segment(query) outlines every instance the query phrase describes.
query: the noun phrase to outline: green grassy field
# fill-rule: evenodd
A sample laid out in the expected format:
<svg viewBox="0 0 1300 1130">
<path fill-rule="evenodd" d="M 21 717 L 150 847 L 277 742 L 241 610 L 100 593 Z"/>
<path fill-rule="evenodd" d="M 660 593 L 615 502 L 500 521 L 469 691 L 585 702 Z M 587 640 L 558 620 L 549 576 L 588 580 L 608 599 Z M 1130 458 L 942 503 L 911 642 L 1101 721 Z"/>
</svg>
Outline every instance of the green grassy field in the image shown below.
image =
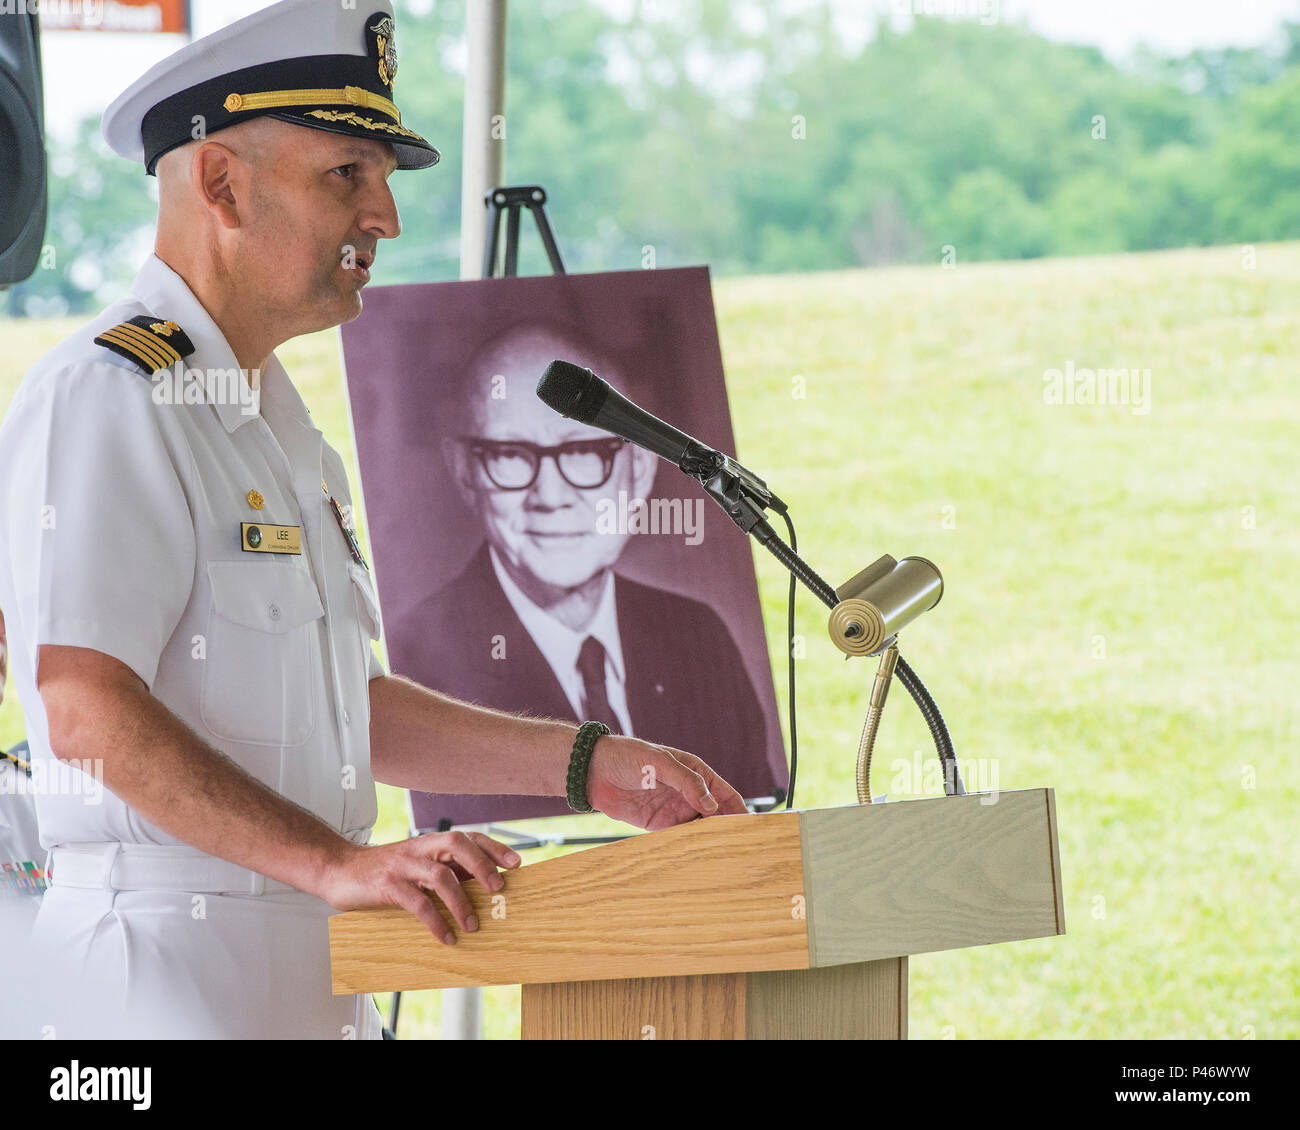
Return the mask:
<svg viewBox="0 0 1300 1130">
<path fill-rule="evenodd" d="M 943 569 L 947 588 L 940 606 L 904 633 L 902 648 L 945 712 L 969 787 L 1056 787 L 1067 936 L 914 958 L 911 967 L 911 1037 L 1272 1038 L 1300 1036 L 1298 783 L 1289 774 L 1300 730 L 1299 600 L 1289 585 L 1300 558 L 1297 485 L 1300 244 L 1259 246 L 1253 267 L 1238 248 L 938 268 L 909 268 L 721 280 L 714 287 L 740 457 L 791 503 L 804 556 L 835 585 L 881 554 L 928 556 Z M 846 662 L 825 637 L 825 610 L 803 593 L 795 606 L 808 657 L 799 664 L 800 807 L 850 803 L 857 738 L 874 661 Z M 894 689 L 877 744 L 873 789 L 892 798 L 938 791 L 928 733 L 905 692 Z M 336 331 L 291 343 L 279 352 L 328 438 L 352 459 Z M 1133 404 L 1046 404 L 1044 373 L 1067 368 L 1150 370 L 1148 412 Z M 6 403 L 24 369 L 79 322 L 0 322 L 0 403 Z M 785 576 L 762 550 L 756 559 L 772 661 L 785 716 Z M 487 990 L 487 1034 L 518 1035 L 517 989 Z M 412 993 L 403 1008 L 403 1036 L 437 1034 L 437 994 Z M 402 795 L 383 788 L 377 839 L 405 835 Z M 0 741 L 21 736 L 21 714 L 12 696 L 0 710 Z"/>
</svg>

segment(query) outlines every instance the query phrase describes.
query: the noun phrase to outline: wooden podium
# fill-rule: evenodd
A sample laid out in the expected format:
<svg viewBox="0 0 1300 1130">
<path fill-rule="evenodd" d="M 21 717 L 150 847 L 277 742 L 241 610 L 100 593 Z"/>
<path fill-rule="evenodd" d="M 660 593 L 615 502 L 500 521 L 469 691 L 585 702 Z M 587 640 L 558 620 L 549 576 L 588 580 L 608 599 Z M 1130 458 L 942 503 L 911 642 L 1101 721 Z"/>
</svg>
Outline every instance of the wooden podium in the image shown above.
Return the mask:
<svg viewBox="0 0 1300 1130">
<path fill-rule="evenodd" d="M 481 928 L 445 947 L 412 915 L 397 909 L 343 913 L 330 919 L 333 990 L 336 994 L 521 983 L 523 1039 L 768 1038 L 907 1038 L 907 955 L 1065 933 L 1053 790 L 1035 789 L 758 815 L 714 817 L 529 865 L 507 875 L 505 890 L 492 895 L 475 882 L 467 885 Z"/>
</svg>

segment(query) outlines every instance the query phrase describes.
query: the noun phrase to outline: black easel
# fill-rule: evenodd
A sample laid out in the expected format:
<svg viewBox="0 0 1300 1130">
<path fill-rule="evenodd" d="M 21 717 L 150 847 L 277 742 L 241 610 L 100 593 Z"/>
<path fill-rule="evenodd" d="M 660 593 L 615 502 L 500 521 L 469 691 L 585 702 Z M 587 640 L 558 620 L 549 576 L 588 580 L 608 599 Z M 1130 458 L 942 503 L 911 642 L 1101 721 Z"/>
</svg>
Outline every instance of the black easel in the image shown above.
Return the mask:
<svg viewBox="0 0 1300 1130">
<path fill-rule="evenodd" d="M 497 187 L 485 194 L 484 201 L 490 212 L 485 242 L 482 275 L 485 279 L 494 277 L 498 249 L 500 226 L 503 210 L 508 210 L 504 268 L 503 277 L 517 277 L 520 216 L 521 208 L 526 207 L 532 212 L 548 257 L 552 273 L 559 275 L 566 274 L 545 210 L 548 195 L 540 185 Z"/>
<path fill-rule="evenodd" d="M 545 189 L 538 185 L 495 187 L 485 194 L 484 202 L 490 213 L 486 230 L 482 274 L 484 279 L 495 277 L 502 215 L 506 212 L 507 226 L 501 277 L 517 277 L 521 209 L 527 207 L 533 215 L 553 273 L 559 275 L 566 274 L 545 209 L 548 198 Z M 621 833 L 609 835 L 570 837 L 562 834 L 530 834 L 489 822 L 487 829 L 490 835 L 510 838 L 507 842 L 517 851 L 549 845 L 566 846 L 610 843 L 626 838 L 633 833 Z M 451 830 L 450 822 L 444 828 L 440 822 L 440 831 Z"/>
</svg>

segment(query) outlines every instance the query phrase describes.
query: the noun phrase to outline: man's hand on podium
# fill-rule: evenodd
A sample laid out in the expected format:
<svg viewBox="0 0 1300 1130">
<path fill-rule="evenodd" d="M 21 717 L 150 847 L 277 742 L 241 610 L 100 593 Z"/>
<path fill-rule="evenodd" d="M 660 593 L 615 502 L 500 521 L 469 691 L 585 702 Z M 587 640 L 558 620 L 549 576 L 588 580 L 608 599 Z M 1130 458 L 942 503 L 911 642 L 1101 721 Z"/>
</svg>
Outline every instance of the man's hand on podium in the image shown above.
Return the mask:
<svg viewBox="0 0 1300 1130">
<path fill-rule="evenodd" d="M 445 944 L 455 944 L 456 935 L 438 908 L 438 902 L 447 909 L 461 930 L 470 933 L 480 928 L 473 904 L 461 884 L 473 878 L 488 892 L 499 892 L 505 884 L 498 869 L 518 869 L 522 860 L 509 846 L 479 832 L 427 833 L 390 844 L 358 846 L 339 839 L 319 893 L 336 909 L 345 910 L 397 905 L 411 912 Z"/>
<path fill-rule="evenodd" d="M 588 771 L 587 795 L 590 805 L 609 816 L 647 830 L 658 830 L 705 816 L 747 813 L 746 805 L 735 789 L 698 757 L 670 747 L 649 743 L 631 737 L 606 735 L 597 739 Z"/>
</svg>

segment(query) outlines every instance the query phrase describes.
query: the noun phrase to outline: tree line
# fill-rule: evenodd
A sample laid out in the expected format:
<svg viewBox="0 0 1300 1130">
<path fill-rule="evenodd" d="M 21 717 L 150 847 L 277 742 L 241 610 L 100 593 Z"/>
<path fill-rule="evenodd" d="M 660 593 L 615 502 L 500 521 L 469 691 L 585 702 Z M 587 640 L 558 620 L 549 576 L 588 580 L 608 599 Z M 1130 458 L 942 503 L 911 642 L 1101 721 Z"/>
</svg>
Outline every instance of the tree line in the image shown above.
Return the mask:
<svg viewBox="0 0 1300 1130">
<path fill-rule="evenodd" d="M 883 16 L 862 44 L 848 45 L 830 10 L 733 0 L 638 0 L 620 15 L 590 0 L 534 0 L 511 6 L 504 139 L 509 183 L 542 183 L 567 270 L 594 271 L 708 263 L 717 274 L 751 274 L 961 259 L 1011 259 L 1300 238 L 1300 23 L 1284 24 L 1271 46 L 1165 57 L 1145 51 L 1118 65 L 1094 48 L 1054 43 L 1017 24 L 923 17 L 901 28 Z M 90 312 L 119 294 L 147 252 L 157 204 L 146 176 L 105 149 L 92 117 L 71 144 L 50 143 L 50 215 L 45 266 L 5 296 L 12 315 Z M 465 0 L 449 0 L 402 16 L 398 94 L 404 117 L 444 151 L 443 163 L 431 172 L 395 173 L 392 181 L 406 230 L 381 259 L 384 283 L 457 278 Z M 521 274 L 547 270 L 539 239 L 523 227 Z"/>
</svg>

